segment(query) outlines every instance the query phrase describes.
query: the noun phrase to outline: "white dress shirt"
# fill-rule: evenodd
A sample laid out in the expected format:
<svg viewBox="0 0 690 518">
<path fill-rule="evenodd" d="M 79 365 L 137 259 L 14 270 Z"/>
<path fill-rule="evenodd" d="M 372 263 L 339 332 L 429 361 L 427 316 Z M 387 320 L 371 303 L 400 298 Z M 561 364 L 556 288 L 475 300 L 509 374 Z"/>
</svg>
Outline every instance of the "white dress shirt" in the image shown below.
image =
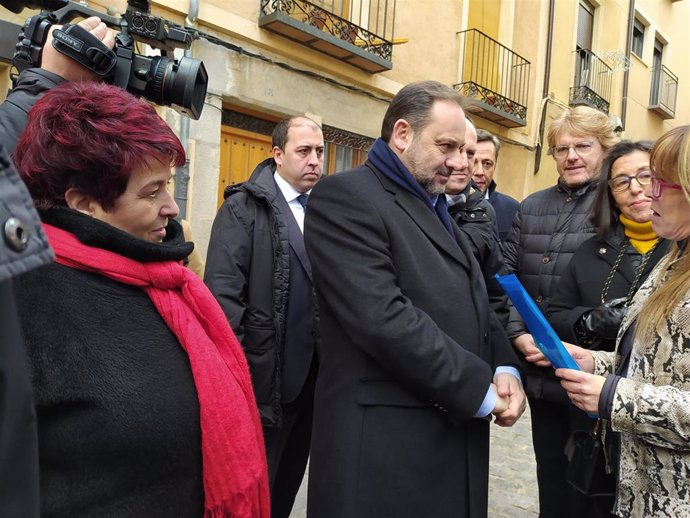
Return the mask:
<svg viewBox="0 0 690 518">
<path fill-rule="evenodd" d="M 299 192 L 276 172 L 274 174 L 274 178 L 283 196 L 287 202 L 293 214 L 302 233 L 304 232 L 304 224 L 305 210 L 301 203 L 297 199 L 302 193 Z M 308 191 L 304 194 L 308 194 L 312 191 Z"/>
</svg>

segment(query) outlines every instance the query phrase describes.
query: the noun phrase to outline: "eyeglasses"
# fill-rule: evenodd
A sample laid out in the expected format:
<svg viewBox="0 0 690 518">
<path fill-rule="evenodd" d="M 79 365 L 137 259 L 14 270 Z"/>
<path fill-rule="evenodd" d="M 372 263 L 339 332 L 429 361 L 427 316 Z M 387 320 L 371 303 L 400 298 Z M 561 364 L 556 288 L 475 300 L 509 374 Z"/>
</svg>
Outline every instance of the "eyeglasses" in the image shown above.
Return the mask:
<svg viewBox="0 0 690 518">
<path fill-rule="evenodd" d="M 660 198 L 663 189 L 667 189 L 682 190 L 682 186 L 673 183 L 669 183 L 662 180 L 655 176 L 651 176 L 651 197 L 655 199 Z"/>
<path fill-rule="evenodd" d="M 613 192 L 623 192 L 629 189 L 633 179 L 637 181 L 640 186 L 648 186 L 652 181 L 652 175 L 649 169 L 640 170 L 636 175 L 621 175 L 611 179 L 608 183 Z"/>
<path fill-rule="evenodd" d="M 580 142 L 573 145 L 564 145 L 552 146 L 551 151 L 552 155 L 558 159 L 564 159 L 569 155 L 570 149 L 573 149 L 578 156 L 582 157 L 587 155 L 591 153 L 593 149 L 594 145 L 594 141 L 583 141 L 585 142 Z"/>
</svg>

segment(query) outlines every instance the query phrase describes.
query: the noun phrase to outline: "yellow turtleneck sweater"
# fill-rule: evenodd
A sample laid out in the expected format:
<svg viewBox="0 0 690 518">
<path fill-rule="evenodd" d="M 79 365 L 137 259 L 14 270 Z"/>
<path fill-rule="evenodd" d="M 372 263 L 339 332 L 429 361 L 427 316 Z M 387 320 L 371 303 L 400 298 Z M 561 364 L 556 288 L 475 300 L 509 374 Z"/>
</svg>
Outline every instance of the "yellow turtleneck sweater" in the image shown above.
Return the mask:
<svg viewBox="0 0 690 518">
<path fill-rule="evenodd" d="M 650 251 L 657 242 L 659 238 L 653 230 L 651 221 L 643 223 L 639 223 L 629 219 L 622 214 L 618 217 L 625 229 L 625 235 L 636 250 L 643 255 Z"/>
</svg>

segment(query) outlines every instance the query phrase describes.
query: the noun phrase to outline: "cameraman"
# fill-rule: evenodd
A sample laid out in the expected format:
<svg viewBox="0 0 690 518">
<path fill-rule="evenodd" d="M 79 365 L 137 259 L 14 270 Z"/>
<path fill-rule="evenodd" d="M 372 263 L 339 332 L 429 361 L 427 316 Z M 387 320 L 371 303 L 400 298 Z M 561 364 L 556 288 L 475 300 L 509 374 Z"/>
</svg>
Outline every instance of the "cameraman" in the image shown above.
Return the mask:
<svg viewBox="0 0 690 518">
<path fill-rule="evenodd" d="M 24 128 L 28 111 L 44 92 L 65 81 L 74 81 L 96 79 L 95 74 L 55 50 L 52 45 L 52 32 L 61 26 L 52 26 L 49 32 L 48 38 L 41 54 L 41 68 L 31 68 L 24 71 L 20 74 L 16 87 L 11 90 L 4 103 L 0 107 L 0 143 L 8 153 L 12 152 L 19 136 Z M 89 17 L 78 24 L 87 30 L 109 48 L 114 48 L 114 34 L 98 17 Z"/>
<path fill-rule="evenodd" d="M 28 69 L 21 73 L 18 83 L 0 107 L 0 231 L 3 235 L 0 244 L 0 515 L 5 518 L 39 516 L 38 450 L 35 413 L 25 354 L 18 323 L 11 278 L 52 261 L 53 255 L 42 232 L 38 216 L 35 212 L 29 195 L 10 161 L 9 154 L 14 148 L 25 125 L 28 111 L 44 92 L 61 82 L 92 79 L 93 75 L 80 65 L 54 50 L 51 41 L 52 27 L 41 56 L 41 68 Z M 95 16 L 79 23 L 110 48 L 114 47 L 114 34 Z"/>
</svg>

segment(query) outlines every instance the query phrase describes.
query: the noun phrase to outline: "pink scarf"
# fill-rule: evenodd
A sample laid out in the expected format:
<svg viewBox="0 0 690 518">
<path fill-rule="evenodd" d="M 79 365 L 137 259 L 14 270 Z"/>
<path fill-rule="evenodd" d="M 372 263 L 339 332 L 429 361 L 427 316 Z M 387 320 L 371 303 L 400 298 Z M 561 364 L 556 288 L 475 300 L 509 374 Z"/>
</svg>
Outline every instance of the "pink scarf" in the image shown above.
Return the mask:
<svg viewBox="0 0 690 518">
<path fill-rule="evenodd" d="M 174 261 L 142 263 L 102 249 L 88 246 L 80 242 L 72 233 L 44 223 L 43 227 L 59 264 L 99 274 L 121 283 L 141 287 L 147 294 L 188 355 L 199 401 L 205 502 L 205 518 L 269 518 L 270 506 L 266 459 L 261 425 L 244 354 L 220 307 L 206 286 L 191 271 Z"/>
</svg>

